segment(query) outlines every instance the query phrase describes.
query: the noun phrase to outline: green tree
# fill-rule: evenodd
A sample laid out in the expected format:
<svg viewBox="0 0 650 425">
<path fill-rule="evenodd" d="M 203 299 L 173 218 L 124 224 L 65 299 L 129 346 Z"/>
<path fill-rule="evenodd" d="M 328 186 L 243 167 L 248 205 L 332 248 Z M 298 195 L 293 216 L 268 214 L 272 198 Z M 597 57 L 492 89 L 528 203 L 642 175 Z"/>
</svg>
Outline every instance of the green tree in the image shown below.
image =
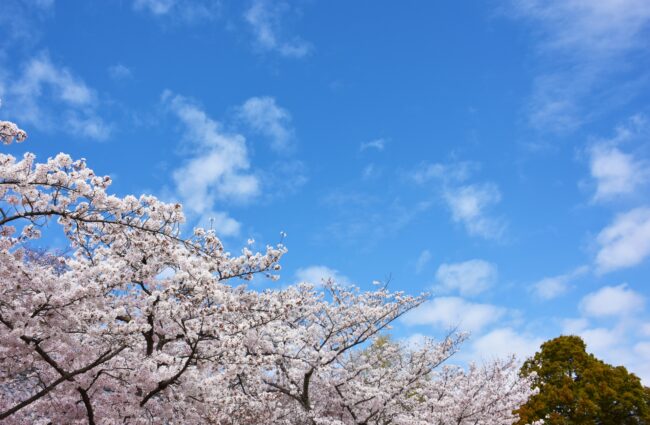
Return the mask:
<svg viewBox="0 0 650 425">
<path fill-rule="evenodd" d="M 650 388 L 643 387 L 639 378 L 621 366 L 615 367 L 605 363 L 586 352 L 586 343 L 578 336 L 561 336 L 543 343 L 540 350 L 522 365 L 521 374 L 526 377 L 534 373 L 533 386 L 539 388 L 539 393 L 533 396 L 516 412 L 521 416 L 517 425 L 528 424 L 544 418 L 547 425 L 650 425 Z"/>
</svg>

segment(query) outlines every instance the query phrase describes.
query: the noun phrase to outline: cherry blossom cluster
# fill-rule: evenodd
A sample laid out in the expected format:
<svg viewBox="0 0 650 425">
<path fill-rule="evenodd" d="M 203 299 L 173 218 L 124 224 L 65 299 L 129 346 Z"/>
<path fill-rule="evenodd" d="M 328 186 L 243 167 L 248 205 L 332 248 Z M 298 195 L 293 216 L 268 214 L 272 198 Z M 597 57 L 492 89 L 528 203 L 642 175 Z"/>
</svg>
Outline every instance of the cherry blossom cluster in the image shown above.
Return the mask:
<svg viewBox="0 0 650 425">
<path fill-rule="evenodd" d="M 27 137 L 26 132 L 18 128 L 17 124 L 7 121 L 0 121 L 0 140 L 4 144 L 11 144 L 14 140 L 19 143 L 24 141 Z"/>
<path fill-rule="evenodd" d="M 426 296 L 412 296 L 382 288 L 369 292 L 327 281 L 321 288 L 303 284 L 276 290 L 256 291 L 242 284 L 259 273 L 275 280 L 285 248 L 281 243 L 256 253 L 245 247 L 238 256 L 229 254 L 214 231 L 197 228 L 190 237 L 183 237 L 184 216 L 180 204 L 164 203 L 151 196 L 117 196 L 109 194 L 111 178 L 97 175 L 83 162 L 62 153 L 39 164 L 29 152 L 20 159 L 0 153 L 0 422 L 11 424 L 87 423 L 92 424 L 311 424 L 315 425 L 380 424 L 513 424 L 517 419 L 513 412 L 532 392 L 529 381 L 518 376 L 513 360 L 465 370 L 442 366 L 466 337 L 455 333 L 440 341 L 427 340 L 420 348 L 409 348 L 384 336 L 394 321 L 426 300 Z M 0 122 L 0 138 L 6 143 L 25 140 L 26 134 L 12 123 Z M 56 251 L 33 248 L 48 235 L 66 240 Z"/>
<path fill-rule="evenodd" d="M 422 397 L 426 402 L 427 408 L 420 411 L 420 419 L 422 424 L 451 425 L 456 424 L 470 424 L 497 425 L 516 422 L 518 418 L 513 411 L 513 406 L 519 406 L 525 403 L 531 394 L 532 379 L 519 377 L 519 363 L 514 357 L 504 360 L 497 360 L 481 366 L 470 364 L 467 371 L 455 366 L 445 366 L 434 374 L 434 378 L 422 389 Z"/>
</svg>

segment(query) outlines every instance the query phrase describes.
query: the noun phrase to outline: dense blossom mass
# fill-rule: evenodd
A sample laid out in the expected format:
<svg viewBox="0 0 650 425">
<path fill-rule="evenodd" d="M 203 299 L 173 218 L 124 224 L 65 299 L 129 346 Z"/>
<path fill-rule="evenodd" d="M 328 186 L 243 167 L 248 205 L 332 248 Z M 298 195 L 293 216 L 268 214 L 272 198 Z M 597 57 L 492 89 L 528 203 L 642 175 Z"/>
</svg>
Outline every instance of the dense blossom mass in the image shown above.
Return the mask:
<svg viewBox="0 0 650 425">
<path fill-rule="evenodd" d="M 275 280 L 285 248 L 280 244 L 254 254 L 247 246 L 238 256 L 228 253 L 213 230 L 195 229 L 191 237 L 182 237 L 182 205 L 162 203 L 152 196 L 118 197 L 107 193 L 111 178 L 96 175 L 85 164 L 62 153 L 40 164 L 29 152 L 21 159 L 0 153 L 0 422 L 11 424 L 87 423 L 92 424 L 314 424 L 325 425 L 362 424 L 512 424 L 518 419 L 512 412 L 531 396 L 531 378 L 519 377 L 514 359 L 463 369 L 441 364 L 456 352 L 465 334 L 451 334 L 441 341 L 428 340 L 414 348 L 390 340 L 385 333 L 392 322 L 424 301 L 425 296 L 410 296 L 381 287 L 368 292 L 330 282 L 319 288 L 305 284 L 275 290 L 253 291 L 238 283 L 262 273 Z M 14 124 L 0 120 L 0 137 L 5 144 L 26 139 L 26 134 Z M 60 251 L 36 249 L 45 230 L 68 241 Z"/>
</svg>

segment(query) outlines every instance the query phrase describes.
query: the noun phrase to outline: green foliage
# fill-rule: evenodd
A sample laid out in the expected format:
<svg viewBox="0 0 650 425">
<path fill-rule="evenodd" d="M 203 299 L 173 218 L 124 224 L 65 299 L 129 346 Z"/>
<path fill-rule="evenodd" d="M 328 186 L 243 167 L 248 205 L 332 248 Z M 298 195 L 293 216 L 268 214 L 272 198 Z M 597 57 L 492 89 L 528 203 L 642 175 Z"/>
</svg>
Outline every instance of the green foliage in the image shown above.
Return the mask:
<svg viewBox="0 0 650 425">
<path fill-rule="evenodd" d="M 613 367 L 587 353 L 584 341 L 578 336 L 561 336 L 543 344 L 540 351 L 524 363 L 521 370 L 522 376 L 536 375 L 533 381 L 533 386 L 539 388 L 539 393 L 533 396 L 516 412 L 521 416 L 517 425 L 528 424 L 540 419 L 545 419 L 545 424 L 558 425 L 650 425 L 650 389 L 642 386 L 639 378 L 621 366 Z"/>
</svg>

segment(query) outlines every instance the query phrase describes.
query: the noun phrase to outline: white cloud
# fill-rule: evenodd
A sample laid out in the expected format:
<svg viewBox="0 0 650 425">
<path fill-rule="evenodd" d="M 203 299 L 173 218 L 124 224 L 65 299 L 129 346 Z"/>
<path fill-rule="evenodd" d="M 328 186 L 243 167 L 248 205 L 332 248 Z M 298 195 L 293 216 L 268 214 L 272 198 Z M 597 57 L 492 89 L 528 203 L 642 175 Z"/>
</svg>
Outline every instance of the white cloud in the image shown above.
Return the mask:
<svg viewBox="0 0 650 425">
<path fill-rule="evenodd" d="M 290 143 L 293 136 L 293 130 L 291 127 L 291 115 L 287 110 L 277 105 L 275 99 L 271 97 L 252 97 L 246 101 L 239 109 L 239 116 L 245 122 L 255 131 L 271 139 L 273 149 L 277 151 L 283 151 L 290 147 Z"/>
<path fill-rule="evenodd" d="M 268 164 L 267 169 L 259 169 L 259 179 L 264 185 L 264 199 L 267 200 L 281 198 L 296 192 L 304 186 L 309 180 L 307 167 L 302 161 L 283 158 Z"/>
<path fill-rule="evenodd" d="M 645 323 L 640 326 L 640 334 L 646 336 L 650 337 L 650 322 L 646 323 Z"/>
<path fill-rule="evenodd" d="M 361 143 L 359 150 L 363 152 L 364 151 L 370 149 L 374 149 L 378 151 L 383 151 L 385 148 L 386 143 L 387 143 L 385 139 L 381 138 L 367 142 Z"/>
<path fill-rule="evenodd" d="M 597 188 L 594 197 L 594 201 L 601 201 L 611 199 L 621 195 L 634 193 L 635 191 L 648 177 L 647 166 L 640 161 L 636 160 L 632 155 L 624 153 L 616 147 L 604 145 L 600 144 L 592 147 L 590 151 L 590 169 L 592 177 L 596 180 Z"/>
<path fill-rule="evenodd" d="M 587 346 L 587 352 L 592 353 L 598 358 L 610 364 L 617 365 L 624 365 L 629 371 L 638 375 L 643 380 L 645 385 L 650 381 L 650 368 L 647 361 L 648 357 L 645 350 L 647 349 L 645 342 L 631 341 L 626 331 L 625 327 L 620 324 L 613 328 L 598 327 L 592 328 L 586 327 L 570 334 L 579 336 L 584 340 Z"/>
<path fill-rule="evenodd" d="M 572 335 L 578 335 L 589 326 L 589 321 L 584 318 L 575 318 L 573 319 L 567 319 L 563 320 L 562 325 L 562 329 L 563 334 Z"/>
<path fill-rule="evenodd" d="M 176 2 L 176 0 L 135 0 L 133 4 L 134 9 L 139 10 L 146 10 L 155 15 L 162 15 L 166 14 L 171 11 L 172 8 Z"/>
<path fill-rule="evenodd" d="M 447 183 L 460 183 L 466 181 L 479 166 L 477 163 L 468 161 L 461 161 L 448 164 L 438 163 L 426 163 L 417 168 L 411 175 L 414 181 L 419 184 L 423 184 L 433 180 L 438 180 Z"/>
<path fill-rule="evenodd" d="M 243 148 L 243 137 L 227 136 L 222 139 L 225 144 L 214 147 L 200 156 L 194 157 L 181 168 L 176 170 L 173 176 L 179 190 L 190 204 L 188 208 L 203 211 L 211 206 L 216 199 L 227 200 L 247 200 L 257 195 L 259 191 L 259 182 L 254 175 L 245 173 L 249 167 L 248 159 Z"/>
<path fill-rule="evenodd" d="M 625 346 L 625 329 L 622 327 L 613 328 L 597 327 L 589 327 L 589 321 L 583 317 L 576 319 L 568 319 L 563 322 L 562 334 L 567 335 L 575 335 L 581 337 L 587 345 L 588 352 L 593 352 L 608 358 L 616 358 L 616 349 L 620 348 L 627 349 Z"/>
<path fill-rule="evenodd" d="M 541 22 L 543 26 L 543 48 L 593 56 L 606 56 L 633 48 L 643 46 L 644 42 L 643 35 L 650 19 L 650 4 L 644 0 L 517 0 L 513 2 L 519 15 Z"/>
<path fill-rule="evenodd" d="M 227 134 L 219 122 L 209 117 L 204 111 L 184 97 L 167 92 L 163 94 L 163 103 L 181 122 L 185 128 L 183 140 L 193 153 L 193 156 L 172 173 L 177 192 L 183 200 L 186 209 L 193 213 L 201 215 L 211 210 L 217 200 L 232 201 L 244 201 L 252 199 L 259 194 L 260 186 L 258 179 L 250 170 L 250 162 L 245 139 L 241 134 Z"/>
<path fill-rule="evenodd" d="M 650 341 L 646 341 L 648 342 L 641 342 L 637 343 L 634 347 L 634 351 L 638 354 L 640 359 L 650 359 Z"/>
<path fill-rule="evenodd" d="M 472 347 L 473 355 L 469 356 L 474 359 L 482 359 L 503 358 L 514 354 L 520 359 L 524 359 L 534 354 L 541 346 L 544 339 L 525 334 L 521 334 L 508 327 L 496 329 L 474 340 Z"/>
<path fill-rule="evenodd" d="M 88 116 L 82 113 L 73 111 L 69 111 L 65 116 L 68 131 L 72 134 L 80 135 L 91 138 L 91 139 L 102 140 L 106 139 L 110 133 L 110 128 L 104 121 L 96 116 Z"/>
<path fill-rule="evenodd" d="M 506 309 L 488 304 L 482 304 L 469 302 L 459 297 L 435 297 L 403 316 L 402 321 L 408 325 L 430 325 L 439 328 L 458 328 L 462 331 L 478 332 L 485 327 L 495 322 L 505 315 Z"/>
<path fill-rule="evenodd" d="M 470 296 L 479 294 L 483 292 L 493 285 L 496 281 L 498 276 L 497 267 L 493 264 L 483 260 L 476 259 L 458 263 L 453 263 L 449 264 L 445 263 L 440 265 L 436 273 L 436 280 L 438 285 L 434 289 L 441 289 L 444 291 L 457 291 L 464 296 Z"/>
<path fill-rule="evenodd" d="M 284 2 L 275 2 L 268 0 L 253 0 L 250 8 L 246 10 L 244 17 L 254 34 L 257 46 L 262 50 L 275 52 L 285 57 L 293 57 L 298 58 L 303 57 L 310 53 L 312 49 L 310 44 L 298 37 L 295 37 L 291 40 L 285 40 L 280 37 L 282 23 L 281 21 L 282 15 L 289 11 L 289 5 Z"/>
<path fill-rule="evenodd" d="M 450 210 L 454 222 L 462 223 L 470 235 L 482 237 L 488 239 L 498 239 L 504 234 L 506 227 L 505 221 L 488 215 L 488 210 L 501 201 L 501 194 L 497 185 L 491 182 L 472 184 L 463 184 L 471 177 L 472 173 L 480 167 L 479 163 L 468 161 L 461 162 L 423 164 L 408 175 L 418 184 L 425 184 L 431 181 L 438 182 L 441 188 L 442 199 Z"/>
<path fill-rule="evenodd" d="M 579 331 L 578 335 L 582 337 L 590 351 L 598 353 L 604 353 L 608 350 L 621 344 L 621 336 L 620 331 L 614 329 L 600 328 L 590 328 Z"/>
<path fill-rule="evenodd" d="M 443 195 L 444 199 L 451 211 L 453 221 L 462 223 L 470 235 L 478 236 L 486 238 L 499 238 L 505 230 L 505 224 L 500 220 L 486 216 L 486 210 L 490 207 L 500 202 L 501 198 L 501 194 L 496 185 L 489 183 L 469 185 L 457 187 L 450 187 L 446 188 Z"/>
<path fill-rule="evenodd" d="M 589 268 L 586 266 L 581 266 L 567 273 L 555 276 L 544 278 L 535 283 L 532 287 L 537 297 L 546 300 L 553 299 L 566 292 L 569 286 L 570 282 L 588 272 Z"/>
<path fill-rule="evenodd" d="M 186 23 L 193 23 L 204 20 L 211 20 L 217 17 L 220 11 L 220 2 L 215 0 L 133 0 L 133 7 L 135 11 L 146 12 L 156 17 L 166 17 Z"/>
<path fill-rule="evenodd" d="M 576 76 L 572 73 L 541 75 L 534 78 L 531 98 L 528 105 L 528 121 L 537 130 L 561 133 L 569 132 L 581 126 L 587 119 L 579 104 L 580 98 L 585 97 L 588 90 L 593 84 L 594 77 L 587 75 Z"/>
<path fill-rule="evenodd" d="M 587 151 L 589 157 L 590 173 L 596 185 L 596 190 L 593 198 L 595 202 L 613 200 L 625 195 L 633 194 L 645 183 L 650 179 L 650 165 L 642 159 L 636 158 L 634 154 L 623 152 L 619 147 L 625 142 L 647 136 L 648 132 L 647 119 L 642 115 L 638 114 L 633 116 L 623 124 L 618 126 L 613 137 L 606 140 L 601 140 L 591 146 Z"/>
<path fill-rule="evenodd" d="M 55 2 L 55 0 L 35 0 L 31 3 L 35 6 L 42 9 L 48 9 L 52 8 Z"/>
<path fill-rule="evenodd" d="M 203 227 L 213 227 L 221 236 L 234 236 L 240 233 L 242 224 L 223 212 L 215 209 L 215 204 L 220 201 L 228 203 L 243 203 L 261 199 L 268 199 L 295 191 L 307 181 L 305 168 L 301 161 L 275 161 L 266 168 L 253 171 L 246 139 L 243 134 L 227 131 L 222 123 L 209 116 L 196 102 L 166 90 L 162 95 L 162 102 L 166 109 L 182 123 L 181 151 L 187 156 L 172 173 L 176 196 L 181 199 L 191 220 Z M 272 98 L 251 98 L 239 110 L 254 129 L 277 139 L 274 143 L 285 143 L 291 130 L 282 126 L 290 117 L 289 113 L 276 105 Z M 262 184 L 269 188 L 262 197 Z"/>
<path fill-rule="evenodd" d="M 196 225 L 207 229 L 211 229 L 215 230 L 215 233 L 221 237 L 238 236 L 240 233 L 241 227 L 241 223 L 229 216 L 227 213 L 218 211 L 209 211 L 203 213 Z"/>
<path fill-rule="evenodd" d="M 382 173 L 381 169 L 376 166 L 376 165 L 371 163 L 365 166 L 362 171 L 362 178 L 365 180 L 371 180 L 379 177 Z"/>
<path fill-rule="evenodd" d="M 587 352 L 592 353 L 598 358 L 608 363 L 615 365 L 621 364 L 644 380 L 646 385 L 650 380 L 650 367 L 648 367 L 647 357 L 642 355 L 645 347 L 637 345 L 644 335 L 643 330 L 639 330 L 638 322 L 629 318 L 623 318 L 623 320 L 615 320 L 615 327 L 590 327 L 589 319 L 583 318 L 575 318 L 562 321 L 562 335 L 577 335 L 584 340 L 587 346 Z"/>
<path fill-rule="evenodd" d="M 133 74 L 132 73 L 131 69 L 122 64 L 118 64 L 108 67 L 108 73 L 111 79 L 116 80 L 125 80 L 131 78 Z"/>
<path fill-rule="evenodd" d="M 429 250 L 425 250 L 420 253 L 420 254 L 417 260 L 416 259 L 415 270 L 417 274 L 421 273 L 425 266 L 428 265 L 432 258 L 432 256 Z"/>
<path fill-rule="evenodd" d="M 643 341 L 636 344 L 633 348 L 633 355 L 636 360 L 633 364 L 629 366 L 629 370 L 641 378 L 642 384 L 647 387 L 650 383 L 650 362 L 646 361 L 650 358 L 650 341 Z"/>
<path fill-rule="evenodd" d="M 642 262 L 650 253 L 650 207 L 640 207 L 619 215 L 615 218 L 614 222 L 602 230 L 598 235 L 596 240 L 600 248 L 595 259 L 598 272 L 603 273 L 636 265 Z"/>
<path fill-rule="evenodd" d="M 623 364 L 630 371 L 638 375 L 643 381 L 646 386 L 650 379 L 650 368 L 647 361 L 648 357 L 648 342 L 637 339 L 632 341 L 625 323 L 621 322 L 613 328 L 599 327 L 589 328 L 586 319 L 575 319 L 576 326 L 571 327 L 571 320 L 565 322 L 563 334 L 576 335 L 581 337 L 585 342 L 587 346 L 587 352 L 592 353 L 598 358 L 608 363 L 615 365 Z"/>
<path fill-rule="evenodd" d="M 424 346 L 424 344 L 428 337 L 420 333 L 414 333 L 409 335 L 409 336 L 405 338 L 400 340 L 401 344 L 409 349 L 415 350 L 420 349 Z"/>
<path fill-rule="evenodd" d="M 90 88 L 79 78 L 73 75 L 68 69 L 56 66 L 46 54 L 42 54 L 28 61 L 23 68 L 22 74 L 5 87 L 6 82 L 0 80 L 0 91 L 3 95 L 8 112 L 24 126 L 31 125 L 45 131 L 62 131 L 72 134 L 97 139 L 106 139 L 110 133 L 110 128 L 96 113 L 98 101 L 95 92 Z"/>
<path fill-rule="evenodd" d="M 342 244 L 372 245 L 398 232 L 431 207 L 431 203 L 427 201 L 415 203 L 405 204 L 399 196 L 387 201 L 378 197 L 358 192 L 347 192 L 335 191 L 321 198 L 323 205 L 334 209 L 337 214 L 333 222 L 317 234 L 319 239 L 326 239 L 337 238 Z"/>
<path fill-rule="evenodd" d="M 580 304 L 580 309 L 583 314 L 600 322 L 608 322 L 611 326 L 590 326 L 590 320 L 585 317 L 566 319 L 562 321 L 562 334 L 580 336 L 585 342 L 587 346 L 587 351 L 606 362 L 615 365 L 622 364 L 629 370 L 642 378 L 646 384 L 650 381 L 650 371 L 644 349 L 643 339 L 650 335 L 650 326 L 644 330 L 644 320 L 637 320 L 644 306 L 644 300 L 641 295 L 629 289 L 624 284 L 614 287 L 606 287 L 585 296 Z"/>
<path fill-rule="evenodd" d="M 537 296 L 545 300 L 553 299 L 567 291 L 567 285 L 568 279 L 566 279 L 565 275 L 560 275 L 558 276 L 545 278 L 541 280 L 534 284 L 534 289 Z"/>
<path fill-rule="evenodd" d="M 644 308 L 645 300 L 642 295 L 628 288 L 627 284 L 622 284 L 617 286 L 606 286 L 596 291 L 585 296 L 580 303 L 580 309 L 585 315 L 594 317 L 619 316 L 624 316 L 633 314 Z"/>
<path fill-rule="evenodd" d="M 350 280 L 338 271 L 323 265 L 313 265 L 304 268 L 300 268 L 296 271 L 295 276 L 296 283 L 301 283 L 306 282 L 318 286 L 330 279 L 339 284 L 344 285 L 350 284 Z"/>
</svg>

